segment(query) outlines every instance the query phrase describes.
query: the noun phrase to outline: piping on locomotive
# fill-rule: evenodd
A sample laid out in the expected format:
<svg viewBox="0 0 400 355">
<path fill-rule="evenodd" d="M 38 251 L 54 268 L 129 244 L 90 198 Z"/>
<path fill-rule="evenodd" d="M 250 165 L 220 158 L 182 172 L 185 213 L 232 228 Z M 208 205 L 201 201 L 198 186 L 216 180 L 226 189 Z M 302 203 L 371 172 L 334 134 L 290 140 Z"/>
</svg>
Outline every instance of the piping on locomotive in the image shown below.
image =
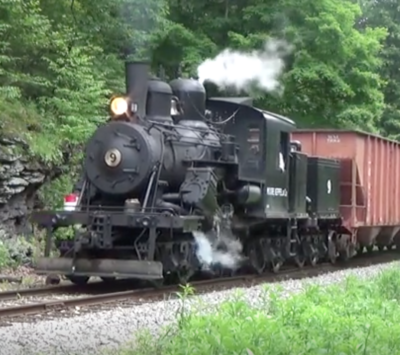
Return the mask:
<svg viewBox="0 0 400 355">
<path fill-rule="evenodd" d="M 47 229 L 45 254 L 36 265 L 38 274 L 63 274 L 76 283 L 86 282 L 90 276 L 98 276 L 104 279 L 119 277 L 152 280 L 175 274 L 181 282 L 203 269 L 205 262 L 199 256 L 195 235 L 202 232 L 216 250 L 229 248 L 229 241 L 238 242 L 243 248 L 240 252 L 242 256 L 235 268 L 248 266 L 260 273 L 267 269 L 277 272 L 284 262 L 293 262 L 300 266 L 307 262 L 315 265 L 320 259 L 335 261 L 337 256 L 349 257 L 349 250 L 343 242 L 351 233 L 343 227 L 339 211 L 339 162 L 334 159 L 310 157 L 302 153 L 300 142 L 290 142 L 290 135 L 295 129 L 294 122 L 282 116 L 255 108 L 250 98 L 207 98 L 204 86 L 194 79 L 176 79 L 169 83 L 150 76 L 147 63 L 132 62 L 126 64 L 126 96 L 112 99 L 110 120 L 98 128 L 87 143 L 82 178 L 75 188 L 71 207 L 62 211 L 39 211 L 33 213 L 32 220 Z M 59 245 L 60 257 L 49 257 L 56 228 L 80 224 L 73 240 Z M 221 265 L 208 265 L 215 272 L 221 272 Z"/>
</svg>

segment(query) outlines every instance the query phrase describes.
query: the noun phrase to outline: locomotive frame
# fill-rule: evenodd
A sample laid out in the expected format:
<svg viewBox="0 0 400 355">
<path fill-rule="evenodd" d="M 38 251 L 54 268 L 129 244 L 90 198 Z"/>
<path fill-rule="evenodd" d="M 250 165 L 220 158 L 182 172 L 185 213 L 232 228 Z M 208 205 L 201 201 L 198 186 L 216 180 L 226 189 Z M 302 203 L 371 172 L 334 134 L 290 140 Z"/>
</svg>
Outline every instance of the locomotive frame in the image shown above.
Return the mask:
<svg viewBox="0 0 400 355">
<path fill-rule="evenodd" d="M 206 102 L 204 88 L 195 80 L 177 80 L 168 85 L 159 80 L 149 80 L 147 65 L 143 63 L 128 63 L 126 67 L 127 94 L 124 100 L 110 104 L 119 114 L 98 129 L 87 145 L 84 176 L 75 189 L 79 194 L 75 210 L 70 211 L 34 211 L 32 220 L 47 230 L 45 256 L 35 265 L 39 274 L 63 274 L 76 283 L 86 283 L 91 275 L 108 279 L 118 277 L 152 280 L 170 277 L 177 282 L 185 282 L 205 265 L 196 252 L 199 246 L 192 234 L 198 231 L 213 232 L 216 246 L 226 250 L 229 243 L 239 239 L 242 246 L 240 268 L 249 266 L 259 274 L 268 269 L 276 273 L 284 262 L 291 261 L 301 267 L 307 262 L 315 266 L 320 259 L 335 261 L 339 257 L 346 259 L 352 255 L 352 232 L 343 226 L 339 209 L 340 177 L 340 163 L 335 159 L 308 156 L 301 152 L 301 144 L 289 140 L 296 127 L 294 122 L 282 116 L 255 108 L 249 98 L 209 98 Z M 57 258 L 49 257 L 56 228 L 75 225 L 83 226 L 68 245 L 58 245 L 61 255 Z M 213 264 L 213 272 L 218 276 L 228 271 L 219 264 Z M 221 231 L 230 235 L 229 242 L 220 243 L 219 235 Z M 175 118 L 171 111 L 171 105 L 180 113 Z M 229 272 L 240 267 L 229 267 Z"/>
</svg>

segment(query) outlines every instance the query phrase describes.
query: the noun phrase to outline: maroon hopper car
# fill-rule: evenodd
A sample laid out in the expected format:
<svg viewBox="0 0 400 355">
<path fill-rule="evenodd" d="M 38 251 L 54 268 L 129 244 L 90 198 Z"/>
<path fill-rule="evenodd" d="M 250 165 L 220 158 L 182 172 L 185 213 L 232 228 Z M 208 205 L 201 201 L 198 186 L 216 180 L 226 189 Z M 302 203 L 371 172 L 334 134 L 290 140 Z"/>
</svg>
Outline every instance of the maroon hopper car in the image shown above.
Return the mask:
<svg viewBox="0 0 400 355">
<path fill-rule="evenodd" d="M 353 240 L 358 242 L 360 248 L 366 247 L 371 250 L 374 244 L 380 249 L 386 246 L 390 248 L 395 244 L 400 244 L 400 186 L 399 182 L 400 174 L 400 143 L 371 134 L 356 131 L 336 130 L 298 130 L 293 133 L 292 139 L 301 142 L 303 152 L 313 156 L 319 156 L 339 159 L 341 163 L 341 212 L 344 224 L 353 234 Z"/>
</svg>

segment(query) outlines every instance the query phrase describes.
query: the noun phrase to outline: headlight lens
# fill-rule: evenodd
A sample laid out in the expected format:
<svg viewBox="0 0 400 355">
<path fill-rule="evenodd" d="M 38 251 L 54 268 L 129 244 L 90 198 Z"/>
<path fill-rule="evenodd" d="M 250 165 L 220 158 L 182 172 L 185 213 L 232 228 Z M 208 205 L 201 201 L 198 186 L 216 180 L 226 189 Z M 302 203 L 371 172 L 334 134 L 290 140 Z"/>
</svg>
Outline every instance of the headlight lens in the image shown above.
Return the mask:
<svg viewBox="0 0 400 355">
<path fill-rule="evenodd" d="M 111 101 L 110 108 L 112 113 L 117 116 L 121 115 L 128 112 L 128 108 L 129 104 L 128 105 L 128 100 L 122 97 L 116 97 Z"/>
</svg>

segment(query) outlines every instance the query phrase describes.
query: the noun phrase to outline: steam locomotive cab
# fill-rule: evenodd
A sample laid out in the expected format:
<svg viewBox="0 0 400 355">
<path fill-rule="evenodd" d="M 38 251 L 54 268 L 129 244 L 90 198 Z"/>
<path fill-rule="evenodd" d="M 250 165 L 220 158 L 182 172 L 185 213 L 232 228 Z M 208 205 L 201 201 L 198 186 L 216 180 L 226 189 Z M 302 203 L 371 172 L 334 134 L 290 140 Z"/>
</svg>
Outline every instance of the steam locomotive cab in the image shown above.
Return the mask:
<svg viewBox="0 0 400 355">
<path fill-rule="evenodd" d="M 248 201 L 243 205 L 243 218 L 255 218 L 264 221 L 268 219 L 281 219 L 286 220 L 289 216 L 289 200 L 290 144 L 289 137 L 295 126 L 294 122 L 286 118 L 252 107 L 248 100 L 243 106 L 243 99 L 214 98 L 209 100 L 207 108 L 211 113 L 214 123 L 224 122 L 224 133 L 235 136 L 237 143 L 240 148 L 238 155 L 238 172 L 237 183 L 250 191 Z"/>
</svg>

